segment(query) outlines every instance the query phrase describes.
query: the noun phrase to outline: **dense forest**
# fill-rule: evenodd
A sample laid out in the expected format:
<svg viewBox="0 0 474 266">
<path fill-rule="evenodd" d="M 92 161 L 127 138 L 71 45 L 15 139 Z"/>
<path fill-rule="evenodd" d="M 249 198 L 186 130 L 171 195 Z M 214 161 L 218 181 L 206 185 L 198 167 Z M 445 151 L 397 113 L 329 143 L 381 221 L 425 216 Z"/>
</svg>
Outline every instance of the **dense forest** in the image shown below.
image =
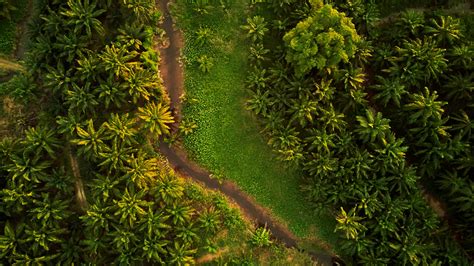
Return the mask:
<svg viewBox="0 0 474 266">
<path fill-rule="evenodd" d="M 246 106 L 261 118 L 268 141 L 281 160 L 300 167 L 305 171 L 303 190 L 316 211 L 323 206 L 331 206 L 338 223 L 336 229 L 340 234 L 340 244 L 349 261 L 359 264 L 377 265 L 410 264 L 453 265 L 468 265 L 474 254 L 474 209 L 473 128 L 474 50 L 472 28 L 473 16 L 468 4 L 461 1 L 440 1 L 429 8 L 404 9 L 382 17 L 380 8 L 398 1 L 309 1 L 287 0 L 258 2 L 253 5 L 253 14 L 242 27 L 251 43 L 247 87 L 252 92 Z M 448 213 L 441 219 L 428 204 L 427 197 L 440 197 Z"/>
<path fill-rule="evenodd" d="M 52 1 L 38 1 L 39 17 L 33 22 L 31 47 L 26 60 L 27 72 L 17 75 L 4 86 L 12 91 L 12 95 L 35 113 L 22 135 L 2 138 L 0 152 L 1 177 L 0 186 L 0 264 L 30 264 L 55 263 L 129 264 L 142 263 L 182 265 L 193 262 L 198 248 L 205 248 L 207 239 L 213 236 L 221 223 L 223 214 L 210 205 L 190 198 L 181 179 L 177 177 L 154 150 L 153 144 L 160 136 L 170 133 L 168 124 L 173 121 L 157 70 L 158 55 L 152 46 L 155 35 L 162 33 L 156 25 L 160 16 L 153 1 Z M 10 1 L 1 1 L 2 15 L 8 17 L 9 7 L 4 8 Z"/>
</svg>

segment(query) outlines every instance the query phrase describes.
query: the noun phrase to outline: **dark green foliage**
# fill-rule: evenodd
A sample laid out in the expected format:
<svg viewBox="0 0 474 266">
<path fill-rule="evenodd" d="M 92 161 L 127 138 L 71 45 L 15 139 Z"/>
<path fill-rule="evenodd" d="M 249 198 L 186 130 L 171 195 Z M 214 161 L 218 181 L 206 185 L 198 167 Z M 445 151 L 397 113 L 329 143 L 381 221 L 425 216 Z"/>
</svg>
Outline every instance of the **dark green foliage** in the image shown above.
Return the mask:
<svg viewBox="0 0 474 266">
<path fill-rule="evenodd" d="M 282 159 L 296 163 L 305 173 L 303 189 L 314 206 L 332 206 L 338 223 L 336 230 L 341 233 L 341 250 L 357 264 L 469 264 L 467 257 L 472 254 L 472 182 L 473 171 L 472 138 L 472 40 L 464 37 L 463 22 L 453 12 L 449 15 L 421 10 L 409 10 L 382 21 L 371 23 L 361 15 L 374 4 L 361 1 L 332 1 L 336 9 L 345 11 L 348 16 L 353 16 L 360 34 L 365 34 L 369 45 L 355 50 L 355 56 L 334 64 L 330 70 L 311 61 L 318 59 L 317 50 L 308 44 L 318 39 L 318 32 L 304 31 L 304 46 L 294 36 L 276 44 L 277 38 L 298 24 L 272 28 L 263 43 L 270 52 L 266 55 L 270 63 L 286 58 L 289 64 L 261 63 L 260 73 L 266 70 L 269 78 L 248 84 L 253 94 L 247 105 L 262 118 L 269 143 Z M 438 218 L 425 201 L 421 186 L 426 186 L 446 200 L 448 213 L 455 223 L 449 225 Z M 299 11 L 297 6 L 283 8 L 271 15 L 264 12 L 266 20 L 281 20 Z M 301 55 L 312 55 L 297 58 L 288 46 L 301 44 Z M 302 21 L 311 21 L 313 13 L 302 15 L 298 13 Z M 271 4 L 261 4 L 267 8 L 276 8 Z"/>
</svg>

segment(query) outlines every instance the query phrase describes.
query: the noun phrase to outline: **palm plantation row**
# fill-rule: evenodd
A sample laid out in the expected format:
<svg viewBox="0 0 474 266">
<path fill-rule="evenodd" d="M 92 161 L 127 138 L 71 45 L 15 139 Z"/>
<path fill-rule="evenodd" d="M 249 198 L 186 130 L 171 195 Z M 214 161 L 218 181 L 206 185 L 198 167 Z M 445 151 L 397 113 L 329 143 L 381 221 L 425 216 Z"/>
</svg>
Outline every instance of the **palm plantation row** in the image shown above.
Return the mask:
<svg viewBox="0 0 474 266">
<path fill-rule="evenodd" d="M 24 81 L 14 94 L 27 105 L 39 108 L 39 113 L 32 126 L 20 137 L 2 139 L 0 159 L 1 164 L 0 217 L 0 263 L 9 264 L 52 263 L 64 264 L 79 263 L 108 264 L 163 263 L 181 265 L 194 262 L 194 255 L 214 245 L 206 240 L 215 235 L 223 221 L 228 225 L 236 224 L 236 215 L 228 214 L 229 208 L 215 208 L 198 200 L 191 201 L 183 183 L 154 151 L 153 142 L 157 142 L 159 137 L 169 134 L 169 125 L 173 121 L 157 70 L 158 55 L 152 48 L 159 16 L 152 1 L 88 1 L 42 1 L 38 5 L 40 16 L 35 22 L 32 30 L 33 44 L 26 61 L 28 72 L 13 79 Z M 81 178 L 85 184 L 86 206 L 73 198 L 80 194 L 77 185 Z"/>
<path fill-rule="evenodd" d="M 342 249 L 354 262 L 373 265 L 386 264 L 432 264 L 467 265 L 474 248 L 472 231 L 473 215 L 472 129 L 473 49 L 472 40 L 461 21 L 463 14 L 409 10 L 387 20 L 379 20 L 375 1 L 326 1 L 332 4 L 325 4 L 321 1 L 289 1 L 257 3 L 253 6 L 255 14 L 242 27 L 251 43 L 249 63 L 248 86 L 252 94 L 246 106 L 263 120 L 264 131 L 269 143 L 282 160 L 299 166 L 305 173 L 303 189 L 316 212 L 322 206 L 333 206 Z M 439 218 L 424 200 L 423 190 L 433 190 L 446 200 L 451 220 L 450 226 Z"/>
</svg>

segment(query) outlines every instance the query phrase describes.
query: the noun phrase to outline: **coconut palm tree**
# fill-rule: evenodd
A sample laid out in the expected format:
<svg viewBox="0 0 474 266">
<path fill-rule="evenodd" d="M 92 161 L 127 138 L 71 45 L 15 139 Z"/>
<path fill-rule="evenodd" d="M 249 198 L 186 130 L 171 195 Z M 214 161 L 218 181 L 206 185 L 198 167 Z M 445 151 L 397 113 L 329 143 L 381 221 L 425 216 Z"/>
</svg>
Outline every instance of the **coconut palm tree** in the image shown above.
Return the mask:
<svg viewBox="0 0 474 266">
<path fill-rule="evenodd" d="M 199 69 L 204 73 L 208 73 L 214 65 L 213 60 L 212 58 L 206 55 L 201 55 L 197 60 L 198 65 L 199 63 Z"/>
<path fill-rule="evenodd" d="M 139 232 L 144 232 L 148 239 L 156 239 L 154 238 L 162 239 L 166 237 L 169 232 L 172 228 L 168 223 L 169 215 L 165 215 L 162 211 L 154 211 L 150 205 L 146 214 L 140 221 L 140 225 L 138 227 Z M 163 244 L 167 242 L 162 241 Z"/>
<path fill-rule="evenodd" d="M 4 228 L 4 233 L 0 235 L 0 258 L 9 258 L 9 259 L 13 258 L 15 254 L 19 251 L 19 247 L 22 243 L 24 239 L 23 238 L 23 233 L 25 224 L 20 222 L 17 226 L 11 224 L 10 221 L 6 221 Z"/>
<path fill-rule="evenodd" d="M 410 102 L 404 105 L 404 109 L 408 111 L 409 115 L 408 122 L 412 124 L 417 124 L 426 125 L 430 121 L 440 121 L 441 117 L 444 112 L 443 106 L 448 103 L 441 101 L 437 101 L 438 95 L 436 91 L 430 92 L 426 86 L 421 93 L 416 93 L 410 96 L 411 99 Z"/>
<path fill-rule="evenodd" d="M 400 107 L 401 103 L 402 96 L 408 93 L 403 84 L 398 78 L 392 79 L 387 79 L 381 76 L 377 76 L 377 84 L 371 87 L 377 91 L 374 98 L 382 103 L 386 108 L 389 103 L 394 103 L 396 107 Z"/>
<path fill-rule="evenodd" d="M 65 102 L 69 107 L 69 111 L 76 112 L 80 114 L 84 114 L 93 113 L 96 107 L 100 103 L 96 99 L 96 95 L 94 95 L 91 86 L 91 82 L 85 82 L 84 86 L 80 86 L 75 83 L 72 83 L 72 87 L 65 91 Z"/>
<path fill-rule="evenodd" d="M 94 178 L 88 183 L 88 187 L 90 187 L 93 197 L 97 199 L 102 202 L 107 202 L 108 199 L 114 197 L 112 196 L 120 193 L 119 189 L 119 185 L 120 181 L 109 175 L 103 175 L 96 173 Z"/>
<path fill-rule="evenodd" d="M 133 153 L 130 158 L 127 162 L 127 166 L 125 166 L 125 177 L 127 181 L 130 181 L 139 188 L 143 189 L 148 187 L 151 184 L 155 182 L 155 180 L 158 176 L 159 170 L 159 166 L 158 159 L 154 158 L 150 158 L 143 152 L 138 152 L 136 156 Z"/>
<path fill-rule="evenodd" d="M 121 2 L 127 9 L 131 10 L 136 20 L 142 23 L 148 22 L 152 13 L 151 11 L 154 10 L 155 6 L 153 1 L 147 0 L 122 0 Z"/>
<path fill-rule="evenodd" d="M 51 198 L 49 193 L 41 193 L 41 198 L 33 200 L 33 207 L 27 212 L 29 213 L 28 217 L 36 223 L 40 224 L 44 227 L 53 228 L 60 228 L 60 222 L 67 219 L 71 214 L 67 209 L 69 208 L 70 202 L 69 200 L 65 200 L 56 196 Z"/>
<path fill-rule="evenodd" d="M 37 156 L 41 156 L 45 151 L 52 159 L 56 159 L 56 153 L 60 146 L 60 142 L 56 135 L 55 130 L 47 128 L 44 126 L 39 126 L 37 127 L 33 127 L 26 130 L 24 139 L 21 143 L 25 146 L 24 152 L 33 152 Z"/>
<path fill-rule="evenodd" d="M 401 28 L 402 31 L 407 33 L 414 37 L 418 36 L 418 34 L 423 28 L 425 24 L 425 22 L 424 13 L 421 11 L 413 9 L 408 9 L 400 14 L 400 18 L 399 19 L 396 23 L 397 26 Z M 405 35 L 407 34 L 402 34 Z"/>
<path fill-rule="evenodd" d="M 153 102 L 147 104 L 143 107 L 139 107 L 137 116 L 143 123 L 143 127 L 149 131 L 150 133 L 155 134 L 158 138 L 162 135 L 166 135 L 170 133 L 170 128 L 169 124 L 174 123 L 173 117 L 169 111 L 169 107 L 161 103 L 161 102 L 157 104 Z"/>
<path fill-rule="evenodd" d="M 136 51 L 129 52 L 125 46 L 118 47 L 114 44 L 111 45 L 107 45 L 99 56 L 102 64 L 105 70 L 115 75 L 115 77 L 128 77 L 129 73 L 138 65 L 138 62 L 132 60 L 138 55 Z"/>
<path fill-rule="evenodd" d="M 184 195 L 184 190 L 182 182 L 178 179 L 176 177 L 172 176 L 165 175 L 165 176 L 157 180 L 156 184 L 153 191 L 157 198 L 163 200 L 166 204 L 170 204 L 175 202 L 179 199 Z"/>
<path fill-rule="evenodd" d="M 158 91 L 159 86 L 160 86 L 156 77 L 156 74 L 149 70 L 138 69 L 136 70 L 131 70 L 126 78 L 126 82 L 123 87 L 128 90 L 129 94 L 132 98 L 133 103 L 137 103 L 141 99 L 148 101 L 150 100 L 150 97 L 155 96 L 155 90 Z"/>
<path fill-rule="evenodd" d="M 97 18 L 102 14 L 106 11 L 105 10 L 96 8 L 96 4 L 94 0 L 92 2 L 88 0 L 81 1 L 69 0 L 67 1 L 68 8 L 62 8 L 60 14 L 66 17 L 66 25 L 70 26 L 74 29 L 74 33 L 79 35 L 85 33 L 88 37 L 92 37 L 92 31 L 102 35 L 105 31 L 101 21 Z"/>
<path fill-rule="evenodd" d="M 181 266 L 193 264 L 194 260 L 193 256 L 196 252 L 198 250 L 192 249 L 191 249 L 189 244 L 183 243 L 178 243 L 180 242 L 175 240 L 174 245 L 169 245 L 167 250 L 170 258 L 169 259 L 168 263 Z"/>
<path fill-rule="evenodd" d="M 449 16 L 439 16 L 439 20 L 431 19 L 432 26 L 425 26 L 425 32 L 434 36 L 441 44 L 446 45 L 451 44 L 456 41 L 462 38 L 461 27 L 460 20 Z"/>
<path fill-rule="evenodd" d="M 152 204 L 144 199 L 145 191 L 135 192 L 126 188 L 125 191 L 119 200 L 114 200 L 114 202 L 117 206 L 114 215 L 119 217 L 121 223 L 127 223 L 132 229 L 137 221 L 141 219 L 142 217 L 146 215 L 146 207 Z"/>
<path fill-rule="evenodd" d="M 137 150 L 122 143 L 118 143 L 117 141 L 113 141 L 112 146 L 105 145 L 103 149 L 99 153 L 99 157 L 102 161 L 98 164 L 102 169 L 107 170 L 109 175 L 113 171 L 123 171 L 125 163 L 130 159 L 132 153 Z"/>
<path fill-rule="evenodd" d="M 33 155 L 23 154 L 22 156 L 14 155 L 11 156 L 11 164 L 6 165 L 6 170 L 12 173 L 11 180 L 14 182 L 18 181 L 20 184 L 28 182 L 40 183 L 47 174 L 46 170 L 53 164 L 49 161 L 41 159 L 41 157 L 37 155 Z"/>
<path fill-rule="evenodd" d="M 135 125 L 137 120 L 131 118 L 129 112 L 124 114 L 111 114 L 108 120 L 101 125 L 104 129 L 104 135 L 105 139 L 111 140 L 115 143 L 121 143 L 127 146 L 130 146 L 137 143 L 136 136 L 138 131 Z"/>
<path fill-rule="evenodd" d="M 104 104 L 105 108 L 114 107 L 118 108 L 122 107 L 122 105 L 126 103 L 126 94 L 122 87 L 123 85 L 116 81 L 113 76 L 109 76 L 106 80 L 100 82 L 100 85 L 94 90 L 94 94 L 98 96 L 98 100 L 99 98 L 101 104 Z"/>
<path fill-rule="evenodd" d="M 337 216 L 335 220 L 339 223 L 336 226 L 336 231 L 342 231 L 347 239 L 357 239 L 362 232 L 366 230 L 366 227 L 359 221 L 363 221 L 363 217 L 357 216 L 356 210 L 353 208 L 347 213 L 341 206 L 341 210 Z"/>
<path fill-rule="evenodd" d="M 167 253 L 166 248 L 168 244 L 168 242 L 164 240 L 157 237 L 152 237 L 154 238 L 146 238 L 144 241 L 142 248 L 143 252 L 143 256 L 146 258 L 148 262 L 156 263 L 161 265 L 165 265 L 165 261 L 163 259 Z"/>
<path fill-rule="evenodd" d="M 99 156 L 99 152 L 103 150 L 104 146 L 104 133 L 105 129 L 102 125 L 98 130 L 95 130 L 92 119 L 89 119 L 87 123 L 87 129 L 82 129 L 84 128 L 78 126 L 76 129 L 78 138 L 71 140 L 71 143 L 76 144 L 74 145 L 80 146 L 78 150 L 79 154 L 83 155 L 89 159 L 97 158 Z"/>
<path fill-rule="evenodd" d="M 382 113 L 376 112 L 370 109 L 366 109 L 366 116 L 357 116 L 356 118 L 359 123 L 358 128 L 354 131 L 359 134 L 362 140 L 367 143 L 368 142 L 372 143 L 376 140 L 385 141 L 385 136 L 390 130 L 389 124 L 390 120 L 382 117 Z"/>
<path fill-rule="evenodd" d="M 263 17 L 259 16 L 255 16 L 251 18 L 247 18 L 247 24 L 240 27 L 247 32 L 247 37 L 251 39 L 254 42 L 261 41 L 265 35 L 268 30 L 267 25 Z"/>
<path fill-rule="evenodd" d="M 265 90 L 257 89 L 254 93 L 252 90 L 252 95 L 250 99 L 246 101 L 246 106 L 248 110 L 251 110 L 257 114 L 257 115 L 261 115 L 265 117 L 269 114 L 270 110 L 269 110 L 271 106 L 273 103 L 272 97 L 270 97 L 270 90 Z"/>
</svg>

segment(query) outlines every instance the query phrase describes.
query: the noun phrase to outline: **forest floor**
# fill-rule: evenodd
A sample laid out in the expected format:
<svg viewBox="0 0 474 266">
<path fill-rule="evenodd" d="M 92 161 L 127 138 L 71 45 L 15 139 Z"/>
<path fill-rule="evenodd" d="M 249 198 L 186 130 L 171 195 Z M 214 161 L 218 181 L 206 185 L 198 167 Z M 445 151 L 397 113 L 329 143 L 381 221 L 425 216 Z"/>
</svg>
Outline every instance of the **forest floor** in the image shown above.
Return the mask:
<svg viewBox="0 0 474 266">
<path fill-rule="evenodd" d="M 285 166 L 283 162 L 277 160 L 261 134 L 258 122 L 245 108 L 245 101 L 248 96 L 245 87 L 247 68 L 248 45 L 244 39 L 240 27 L 245 20 L 246 8 L 246 1 L 234 1 L 224 17 L 213 9 L 206 15 L 197 17 L 190 8 L 184 8 L 175 5 L 173 12 L 178 24 L 184 31 L 184 48 L 182 58 L 185 69 L 185 89 L 183 113 L 184 120 L 196 121 L 198 127 L 195 131 L 184 138 L 184 146 L 194 160 L 212 172 L 214 176 L 221 177 L 235 182 L 237 186 L 250 195 L 260 204 L 270 211 L 281 222 L 287 225 L 291 232 L 304 241 L 306 250 L 315 249 L 333 250 L 337 238 L 334 232 L 335 221 L 328 213 L 316 214 L 300 191 L 301 172 Z M 202 47 L 192 42 L 193 36 L 203 24 L 212 30 L 212 47 Z M 204 73 L 197 68 L 196 58 L 205 54 L 212 58 L 213 66 L 209 73 Z"/>
</svg>

